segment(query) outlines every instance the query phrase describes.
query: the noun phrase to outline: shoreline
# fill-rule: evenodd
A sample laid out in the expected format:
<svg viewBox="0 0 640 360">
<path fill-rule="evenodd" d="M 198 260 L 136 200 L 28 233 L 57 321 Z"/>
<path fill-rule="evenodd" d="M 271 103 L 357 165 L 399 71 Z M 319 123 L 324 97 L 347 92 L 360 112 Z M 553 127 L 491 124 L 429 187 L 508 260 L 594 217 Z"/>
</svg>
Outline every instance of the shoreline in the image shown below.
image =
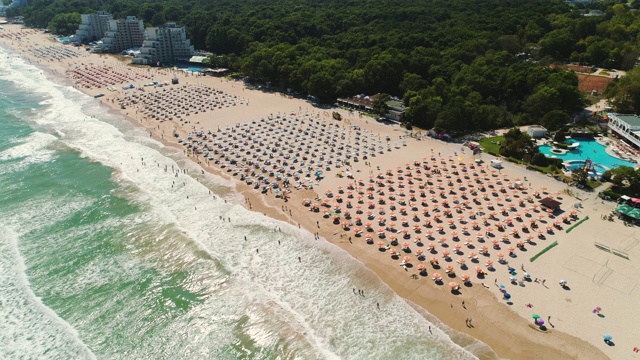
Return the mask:
<svg viewBox="0 0 640 360">
<path fill-rule="evenodd" d="M 291 209 L 291 214 L 279 210 L 284 204 L 273 196 L 265 196 L 218 168 L 205 163 L 197 156 L 192 155 L 188 158 L 209 172 L 234 182 L 236 192 L 250 199 L 252 210 L 306 229 L 312 233 L 319 232 L 320 237 L 339 247 L 369 269 L 385 284 L 401 297 L 426 310 L 452 329 L 468 335 L 485 343 L 502 358 L 522 359 L 549 358 L 574 358 L 589 359 L 607 358 L 598 348 L 573 336 L 554 330 L 544 333 L 533 330 L 529 327 L 529 322 L 499 301 L 494 294 L 477 283 L 465 290 L 461 296 L 453 297 L 444 290 L 431 282 L 412 279 L 397 266 L 393 267 L 381 262 L 378 257 L 363 241 L 350 243 L 340 235 L 341 231 L 333 227 L 316 228 L 317 217 L 305 215 L 309 210 L 300 204 L 303 197 L 312 197 L 323 188 L 295 192 L 286 206 Z M 156 120 L 145 120 L 118 108 L 115 102 L 111 104 L 107 101 L 115 96 L 115 92 L 102 98 L 100 102 L 114 113 L 123 116 L 136 126 L 142 126 L 153 134 L 153 138 L 167 146 L 184 149 L 172 136 L 162 137 L 170 130 L 177 127 L 176 123 L 167 120 L 159 124 Z M 204 81 L 221 87 L 222 83 L 243 89 L 241 93 L 258 91 L 244 88 L 242 84 L 214 78 L 199 78 L 180 77 L 188 82 L 195 78 L 196 82 Z M 67 85 L 70 80 L 53 68 L 43 70 L 53 81 Z M 292 99 L 290 107 L 285 111 L 310 105 L 299 99 Z M 450 150 L 459 145 L 437 144 L 432 140 L 427 140 L 422 143 Z M 471 317 L 476 327 L 470 328 L 462 325 L 462 320 Z M 494 358 L 489 353 L 477 355 L 484 359 Z M 96 91 L 78 90 L 90 96 L 95 95 Z M 459 304 L 463 299 L 466 303 L 466 310 Z M 182 136 L 188 132 L 179 126 Z M 92 54 L 88 57 L 100 59 L 99 55 Z M 327 109 L 313 109 L 321 113 Z M 31 63 L 40 68 L 45 65 Z M 21 54 L 32 59 L 27 53 Z M 352 119 L 361 122 L 365 119 Z M 266 110 L 264 116 L 270 113 Z M 251 96 L 258 97 L 258 93 Z"/>
</svg>

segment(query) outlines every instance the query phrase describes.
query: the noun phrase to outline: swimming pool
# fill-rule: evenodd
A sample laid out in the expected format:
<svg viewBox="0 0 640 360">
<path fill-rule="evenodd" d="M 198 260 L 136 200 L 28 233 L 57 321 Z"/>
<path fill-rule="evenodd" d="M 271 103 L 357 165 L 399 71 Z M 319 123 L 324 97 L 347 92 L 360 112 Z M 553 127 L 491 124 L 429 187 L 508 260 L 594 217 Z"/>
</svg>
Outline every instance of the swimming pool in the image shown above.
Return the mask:
<svg viewBox="0 0 640 360">
<path fill-rule="evenodd" d="M 61 42 L 69 42 L 70 40 L 70 38 L 68 37 L 59 37 L 57 40 Z"/>
<path fill-rule="evenodd" d="M 585 167 L 585 165 L 586 161 L 576 160 L 567 160 L 565 163 L 565 168 L 568 170 L 572 171 L 576 169 L 580 169 Z M 608 169 L 596 163 L 595 162 L 592 166 L 594 171 L 595 171 L 596 175 L 601 175 Z"/>
<path fill-rule="evenodd" d="M 564 142 L 569 144 L 578 142 L 580 144 L 578 148 L 567 152 L 564 154 L 555 154 L 551 152 L 552 146 L 544 145 L 539 146 L 539 151 L 548 157 L 556 157 L 562 159 L 563 161 L 582 160 L 582 166 L 587 159 L 591 160 L 595 164 L 594 168 L 599 172 L 604 172 L 605 168 L 601 167 L 603 166 L 609 169 L 615 168 L 619 166 L 628 166 L 633 168 L 636 164 L 610 156 L 605 151 L 605 147 L 594 140 L 590 139 L 582 139 L 578 140 L 574 139 L 569 139 Z M 580 163 L 576 162 L 573 168 L 577 167 Z"/>
<path fill-rule="evenodd" d="M 207 67 L 195 66 L 187 66 L 181 65 L 183 66 L 178 66 L 179 69 L 185 69 L 189 71 L 190 72 L 202 72 Z"/>
</svg>

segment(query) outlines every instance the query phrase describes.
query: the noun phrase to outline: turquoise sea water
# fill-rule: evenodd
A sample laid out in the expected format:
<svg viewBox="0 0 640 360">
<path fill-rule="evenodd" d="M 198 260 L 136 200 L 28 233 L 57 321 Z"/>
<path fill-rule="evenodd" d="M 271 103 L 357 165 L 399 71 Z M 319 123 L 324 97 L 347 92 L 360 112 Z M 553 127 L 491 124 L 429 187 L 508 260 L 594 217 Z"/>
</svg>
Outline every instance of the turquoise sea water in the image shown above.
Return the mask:
<svg viewBox="0 0 640 360">
<path fill-rule="evenodd" d="M 554 154 L 550 151 L 553 147 L 546 145 L 539 146 L 539 151 L 549 157 L 554 156 L 559 158 L 564 161 L 575 160 L 585 161 L 589 159 L 596 164 L 605 166 L 606 168 L 611 169 L 621 166 L 628 166 L 633 168 L 636 164 L 613 157 L 609 155 L 605 152 L 605 147 L 594 140 L 590 139 L 569 139 L 566 143 L 571 143 L 578 142 L 580 145 L 576 150 L 569 151 L 565 154 Z M 606 169 L 596 166 L 596 170 L 603 173 Z"/>
<path fill-rule="evenodd" d="M 484 345 L 446 329 L 424 311 L 418 310 L 398 297 L 343 252 L 305 232 L 234 205 L 242 200 L 223 179 L 201 174 L 180 152 L 165 148 L 122 119 L 105 113 L 97 100 L 46 80 L 40 71 L 0 47 L 0 257 L 0 358 L 83 359 L 97 358 L 148 359 L 466 359 L 488 351 Z M 353 296 L 352 287 L 366 290 L 367 298 Z M 452 343 L 451 335 L 466 348 Z M 385 310 L 378 312 L 376 302 Z"/>
</svg>

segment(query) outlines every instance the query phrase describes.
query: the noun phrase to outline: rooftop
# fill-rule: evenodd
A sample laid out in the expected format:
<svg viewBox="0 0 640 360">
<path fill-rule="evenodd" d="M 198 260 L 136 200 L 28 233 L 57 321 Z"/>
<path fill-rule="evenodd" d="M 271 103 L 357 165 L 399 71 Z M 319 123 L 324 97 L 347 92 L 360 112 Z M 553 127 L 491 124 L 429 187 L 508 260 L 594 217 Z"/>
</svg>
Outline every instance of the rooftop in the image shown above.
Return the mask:
<svg viewBox="0 0 640 360">
<path fill-rule="evenodd" d="M 547 197 L 540 200 L 539 203 L 547 208 L 554 210 L 560 207 L 561 203 L 560 202 L 549 197 Z"/>
<path fill-rule="evenodd" d="M 402 101 L 396 100 L 391 100 L 387 102 L 387 105 L 393 110 L 402 112 L 405 111 L 405 107 Z"/>
<path fill-rule="evenodd" d="M 639 127 L 640 125 L 640 118 L 638 115 L 632 114 L 615 114 L 616 117 L 622 121 L 626 123 L 632 127 Z"/>
</svg>

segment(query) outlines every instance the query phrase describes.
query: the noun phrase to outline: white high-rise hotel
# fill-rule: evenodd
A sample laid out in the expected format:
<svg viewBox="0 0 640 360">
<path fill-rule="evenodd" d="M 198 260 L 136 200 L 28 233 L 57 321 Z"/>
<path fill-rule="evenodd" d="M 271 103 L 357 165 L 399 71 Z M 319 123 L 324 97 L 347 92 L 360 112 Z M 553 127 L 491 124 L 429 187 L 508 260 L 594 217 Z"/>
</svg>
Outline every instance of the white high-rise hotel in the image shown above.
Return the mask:
<svg viewBox="0 0 640 360">
<path fill-rule="evenodd" d="M 97 13 L 89 14 L 81 14 L 81 23 L 75 35 L 71 37 L 71 42 L 79 42 L 101 40 L 109 28 L 109 21 L 113 19 L 112 15 L 107 13 L 104 11 L 98 11 Z"/>
<path fill-rule="evenodd" d="M 102 39 L 102 44 L 99 45 L 103 52 L 118 53 L 128 49 L 141 47 L 144 41 L 145 34 L 143 21 L 138 19 L 134 16 L 128 16 L 126 19 L 110 20 L 108 24 L 109 28 Z"/>
<path fill-rule="evenodd" d="M 190 44 L 190 40 L 187 39 L 184 27 L 179 27 L 174 23 L 169 23 L 162 27 L 152 27 L 146 29 L 146 39 L 144 42 L 139 54 L 131 61 L 135 64 L 161 65 L 167 63 L 174 63 L 182 61 L 188 61 L 191 56 L 195 53 L 194 47 Z"/>
</svg>

